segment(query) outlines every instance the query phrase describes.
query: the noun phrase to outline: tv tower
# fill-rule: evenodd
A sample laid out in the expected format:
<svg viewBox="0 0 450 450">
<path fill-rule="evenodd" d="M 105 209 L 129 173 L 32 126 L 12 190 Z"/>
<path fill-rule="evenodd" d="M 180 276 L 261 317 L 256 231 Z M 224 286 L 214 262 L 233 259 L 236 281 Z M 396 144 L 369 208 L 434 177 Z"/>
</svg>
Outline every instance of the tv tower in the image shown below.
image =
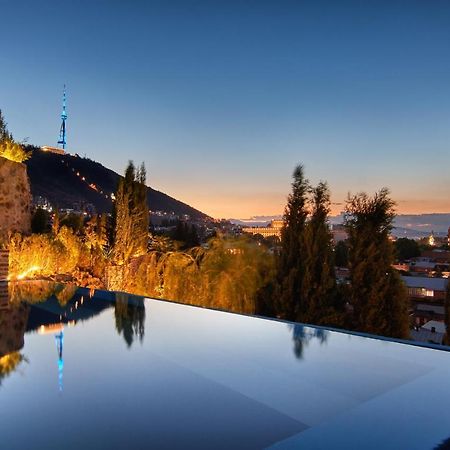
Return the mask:
<svg viewBox="0 0 450 450">
<path fill-rule="evenodd" d="M 59 137 L 58 144 L 62 146 L 62 149 L 65 149 L 66 145 L 66 122 L 67 118 L 66 107 L 66 86 L 64 83 L 63 98 L 63 107 L 61 115 L 61 120 L 62 120 Z"/>
</svg>

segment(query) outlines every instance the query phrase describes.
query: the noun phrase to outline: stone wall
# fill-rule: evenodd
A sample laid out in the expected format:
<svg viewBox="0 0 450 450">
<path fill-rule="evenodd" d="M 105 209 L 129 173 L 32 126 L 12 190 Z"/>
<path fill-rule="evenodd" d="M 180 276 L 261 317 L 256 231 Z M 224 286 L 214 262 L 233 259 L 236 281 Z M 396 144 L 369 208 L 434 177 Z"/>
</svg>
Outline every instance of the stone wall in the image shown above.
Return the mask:
<svg viewBox="0 0 450 450">
<path fill-rule="evenodd" d="M 31 226 L 31 195 L 26 166 L 25 164 L 13 162 L 4 158 L 0 157 L 0 241 L 7 236 L 9 232 L 21 232 L 26 233 L 30 232 Z"/>
</svg>

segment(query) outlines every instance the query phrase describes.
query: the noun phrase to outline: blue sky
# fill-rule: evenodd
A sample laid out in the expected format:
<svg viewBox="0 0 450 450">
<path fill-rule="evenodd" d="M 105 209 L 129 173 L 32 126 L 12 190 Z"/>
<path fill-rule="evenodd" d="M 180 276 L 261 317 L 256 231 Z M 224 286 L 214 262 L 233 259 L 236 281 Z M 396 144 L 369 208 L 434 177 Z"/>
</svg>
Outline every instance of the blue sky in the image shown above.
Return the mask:
<svg viewBox="0 0 450 450">
<path fill-rule="evenodd" d="M 17 2 L 0 0 L 2 15 L 0 65 L 0 105 L 15 137 L 40 145 L 57 143 L 62 85 L 68 84 L 68 150 L 90 157 L 121 173 L 129 160 L 146 162 L 150 185 L 217 217 L 241 217 L 281 213 L 290 187 L 290 177 L 295 164 L 302 162 L 311 181 L 328 180 L 333 193 L 334 211 L 341 209 L 348 192 L 369 191 L 389 186 L 401 212 L 450 212 L 450 151 L 450 3 L 442 1 L 424 2 L 383 2 L 193 1 L 167 2 L 137 1 Z"/>
</svg>

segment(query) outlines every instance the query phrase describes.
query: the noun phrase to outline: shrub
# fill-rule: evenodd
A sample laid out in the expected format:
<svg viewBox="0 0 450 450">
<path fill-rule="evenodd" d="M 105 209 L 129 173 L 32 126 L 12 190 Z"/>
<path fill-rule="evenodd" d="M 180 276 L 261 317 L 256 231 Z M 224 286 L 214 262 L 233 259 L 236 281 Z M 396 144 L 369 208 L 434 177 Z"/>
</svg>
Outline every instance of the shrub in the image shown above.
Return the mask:
<svg viewBox="0 0 450 450">
<path fill-rule="evenodd" d="M 21 145 L 8 138 L 0 142 L 0 157 L 2 157 L 15 162 L 21 163 L 27 160 L 31 157 L 31 152 L 25 151 Z"/>
</svg>

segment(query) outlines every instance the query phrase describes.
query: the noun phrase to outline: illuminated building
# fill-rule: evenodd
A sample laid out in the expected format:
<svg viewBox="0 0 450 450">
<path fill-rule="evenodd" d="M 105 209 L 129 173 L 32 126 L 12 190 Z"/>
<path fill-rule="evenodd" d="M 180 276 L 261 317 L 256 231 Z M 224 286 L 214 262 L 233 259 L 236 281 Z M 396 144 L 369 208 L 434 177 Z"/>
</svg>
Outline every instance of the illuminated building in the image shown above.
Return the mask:
<svg viewBox="0 0 450 450">
<path fill-rule="evenodd" d="M 428 243 L 430 246 L 434 246 L 435 244 L 435 240 L 434 233 L 432 230 L 431 234 L 428 239 Z"/>
<path fill-rule="evenodd" d="M 45 152 L 53 153 L 61 155 L 65 155 L 66 154 L 65 150 L 62 149 L 58 147 L 46 146 L 41 146 L 41 150 Z"/>
<path fill-rule="evenodd" d="M 261 235 L 265 238 L 269 237 L 274 236 L 281 238 L 281 232 L 283 225 L 283 220 L 272 220 L 270 224 L 266 227 L 246 227 L 241 229 L 245 233 L 249 233 L 255 235 Z"/>
</svg>

